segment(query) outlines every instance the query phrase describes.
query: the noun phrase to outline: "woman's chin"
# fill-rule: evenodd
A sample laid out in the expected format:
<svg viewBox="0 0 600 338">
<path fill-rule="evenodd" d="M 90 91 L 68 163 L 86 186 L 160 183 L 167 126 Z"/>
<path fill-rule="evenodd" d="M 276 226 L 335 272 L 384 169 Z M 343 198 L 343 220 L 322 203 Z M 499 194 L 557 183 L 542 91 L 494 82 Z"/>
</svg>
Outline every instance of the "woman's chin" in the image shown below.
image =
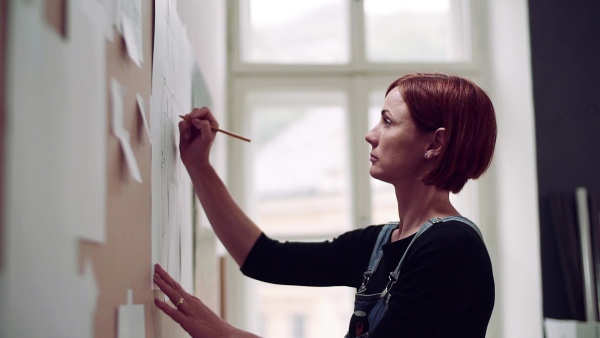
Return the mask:
<svg viewBox="0 0 600 338">
<path fill-rule="evenodd" d="M 380 171 L 375 168 L 373 167 L 375 166 L 371 166 L 369 173 L 371 177 L 378 180 L 385 181 L 382 176 Z"/>
</svg>

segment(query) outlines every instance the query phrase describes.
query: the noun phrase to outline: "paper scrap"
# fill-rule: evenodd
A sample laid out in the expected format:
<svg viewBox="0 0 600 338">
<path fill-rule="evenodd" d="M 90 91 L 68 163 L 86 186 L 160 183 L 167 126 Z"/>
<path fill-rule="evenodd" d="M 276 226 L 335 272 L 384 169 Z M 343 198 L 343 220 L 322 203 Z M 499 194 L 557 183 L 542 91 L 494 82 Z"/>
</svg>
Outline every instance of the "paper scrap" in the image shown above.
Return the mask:
<svg viewBox="0 0 600 338">
<path fill-rule="evenodd" d="M 121 0 L 119 10 L 120 31 L 124 39 L 128 55 L 137 66 L 140 67 L 143 61 L 143 45 L 142 22 L 142 4 L 141 0 Z"/>
<path fill-rule="evenodd" d="M 64 161 L 67 169 L 65 173 L 70 184 L 65 184 L 68 193 L 59 195 L 66 200 L 68 222 L 79 237 L 96 242 L 104 242 L 106 238 L 106 170 L 97 170 L 104 167 L 106 162 L 106 131 L 108 120 L 106 116 L 107 108 L 106 42 L 103 29 L 107 20 L 101 4 L 94 0 L 81 0 L 68 3 L 68 39 L 66 43 L 66 88 L 65 96 L 67 104 L 66 110 L 67 116 L 64 126 L 66 130 L 61 132 L 68 141 L 61 152 L 66 154 Z M 61 85 L 58 81 L 55 86 Z"/>
<path fill-rule="evenodd" d="M 123 107 L 123 102 L 124 88 L 119 84 L 117 80 L 113 78 L 111 82 L 112 112 L 112 132 L 117 137 L 120 142 L 121 148 L 123 150 L 130 174 L 133 179 L 141 183 L 142 181 L 141 174 L 130 143 L 130 135 L 123 125 L 124 114 Z"/>
<path fill-rule="evenodd" d="M 133 304 L 133 293 L 130 288 L 127 292 L 127 305 L 122 305 L 118 307 L 118 333 L 117 338 L 145 338 L 144 308 L 144 304 Z"/>
<path fill-rule="evenodd" d="M 136 99 L 139 113 L 140 113 L 146 132 L 149 141 L 152 146 L 152 140 L 151 133 L 149 127 L 149 125 L 146 118 L 145 111 L 145 107 L 144 109 L 145 103 L 143 98 L 138 92 L 136 95 Z"/>
<path fill-rule="evenodd" d="M 99 0 L 103 8 L 106 19 L 104 23 L 103 30 L 105 37 L 108 41 L 113 42 L 114 40 L 114 31 L 113 27 L 116 25 L 117 19 L 116 20 L 117 12 L 117 0 Z"/>
</svg>

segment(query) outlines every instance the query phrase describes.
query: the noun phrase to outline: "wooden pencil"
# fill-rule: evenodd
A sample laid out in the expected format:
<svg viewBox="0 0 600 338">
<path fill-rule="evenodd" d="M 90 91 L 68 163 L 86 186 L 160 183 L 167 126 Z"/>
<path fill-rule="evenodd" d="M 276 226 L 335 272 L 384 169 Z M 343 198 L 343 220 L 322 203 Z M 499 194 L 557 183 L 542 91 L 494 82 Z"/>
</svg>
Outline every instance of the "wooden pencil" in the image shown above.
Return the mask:
<svg viewBox="0 0 600 338">
<path fill-rule="evenodd" d="M 251 142 L 251 139 L 245 137 L 235 133 L 219 128 L 215 126 L 211 125 L 211 129 L 215 131 L 221 132 L 225 134 L 241 140 L 243 140 L 247 142 Z M 187 117 L 189 116 L 179 115 L 180 117 L 186 121 L 191 122 L 191 118 Z"/>
</svg>

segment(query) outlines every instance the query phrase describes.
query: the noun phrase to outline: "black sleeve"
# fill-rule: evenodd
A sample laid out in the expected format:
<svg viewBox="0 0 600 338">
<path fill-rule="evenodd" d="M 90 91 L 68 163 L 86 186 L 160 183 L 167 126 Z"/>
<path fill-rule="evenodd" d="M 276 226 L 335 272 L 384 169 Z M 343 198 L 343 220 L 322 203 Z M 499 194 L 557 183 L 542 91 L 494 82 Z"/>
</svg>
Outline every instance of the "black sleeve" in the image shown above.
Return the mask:
<svg viewBox="0 0 600 338">
<path fill-rule="evenodd" d="M 461 318 L 468 311 L 473 311 L 472 303 L 491 287 L 493 308 L 493 278 L 491 274 L 491 265 L 485 246 L 476 233 L 466 225 L 449 223 L 434 226 L 417 239 L 408 253 L 398 281 L 392 291 L 388 308 L 379 324 L 371 333 L 369 337 L 376 338 L 398 337 L 407 338 L 427 338 L 440 337 L 443 331 L 445 335 L 452 326 L 461 325 Z M 475 326 L 479 324 L 469 323 Z"/>
<path fill-rule="evenodd" d="M 321 242 L 280 242 L 262 234 L 251 250 L 241 269 L 243 274 L 254 279 L 276 284 L 312 286 L 343 286 L 358 287 L 362 281 L 362 274 L 367 267 L 371 252 L 382 226 L 370 226 L 363 229 L 359 229 L 347 232 L 332 240 Z"/>
</svg>

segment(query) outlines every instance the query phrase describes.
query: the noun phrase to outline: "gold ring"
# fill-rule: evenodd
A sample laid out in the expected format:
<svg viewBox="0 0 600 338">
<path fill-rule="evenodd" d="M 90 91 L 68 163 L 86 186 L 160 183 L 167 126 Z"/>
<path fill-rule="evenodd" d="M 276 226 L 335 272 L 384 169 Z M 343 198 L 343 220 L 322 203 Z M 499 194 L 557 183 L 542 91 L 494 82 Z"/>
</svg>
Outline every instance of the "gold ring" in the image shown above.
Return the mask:
<svg viewBox="0 0 600 338">
<path fill-rule="evenodd" d="M 184 302 L 184 298 L 182 297 L 176 304 L 175 306 L 178 307 Z"/>
</svg>

